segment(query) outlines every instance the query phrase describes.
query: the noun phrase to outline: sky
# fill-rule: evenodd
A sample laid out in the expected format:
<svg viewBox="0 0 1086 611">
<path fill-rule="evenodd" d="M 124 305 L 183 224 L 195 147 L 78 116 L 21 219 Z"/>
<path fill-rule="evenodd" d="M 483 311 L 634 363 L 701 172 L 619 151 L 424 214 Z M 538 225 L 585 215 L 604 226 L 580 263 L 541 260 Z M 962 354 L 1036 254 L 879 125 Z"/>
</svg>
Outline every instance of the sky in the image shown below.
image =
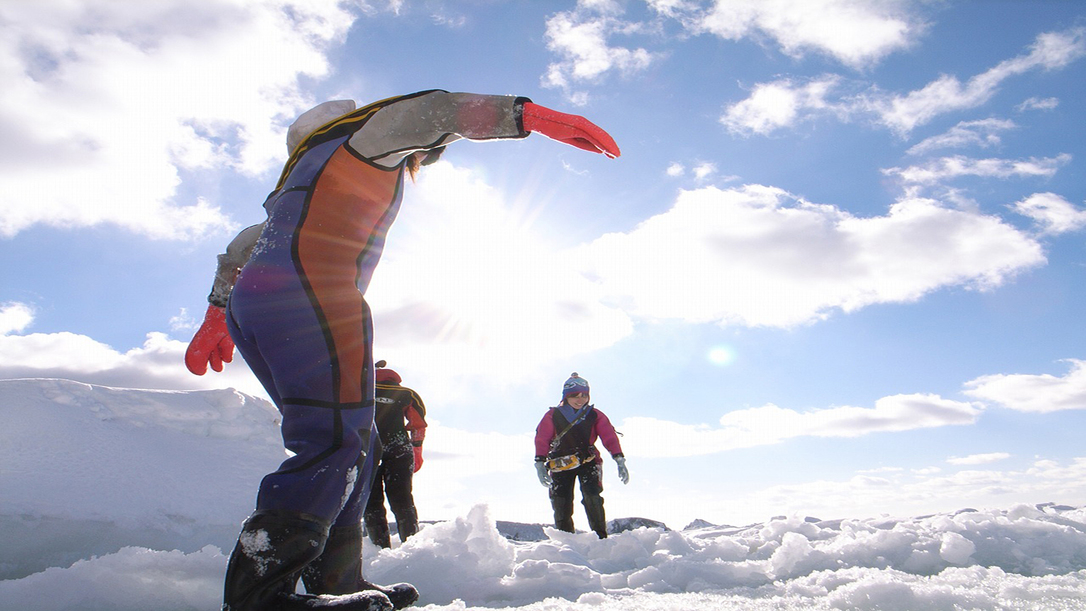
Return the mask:
<svg viewBox="0 0 1086 611">
<path fill-rule="evenodd" d="M 605 540 L 583 527 L 573 534 L 543 524 L 502 521 L 487 503 L 479 503 L 448 519 L 422 523 L 420 531 L 402 543 L 394 532 L 389 550 L 362 540 L 363 575 L 377 584 L 412 583 L 419 589 L 418 611 L 659 611 L 665 609 L 748 611 L 822 610 L 879 611 L 1081 609 L 1086 598 L 1086 507 L 1014 504 L 999 508 L 957 511 L 912 517 L 827 518 L 782 516 L 739 527 L 702 522 L 670 527 L 615 515 Z M 0 486 L 0 608 L 30 611 L 127 610 L 192 611 L 219 607 L 227 561 L 251 497 L 240 481 L 260 476 L 270 459 L 283 452 L 275 435 L 275 410 L 270 403 L 231 390 L 159 391 L 114 388 L 56 379 L 0 380 L 0 416 L 10 420 L 0 431 L 0 444 L 7 449 Z M 87 471 L 100 471 L 105 477 L 87 478 Z"/>
<path fill-rule="evenodd" d="M 624 487 L 607 459 L 604 495 L 610 515 L 646 514 L 676 525 L 698 518 L 739 525 L 783 514 L 868 518 L 1042 502 L 1086 503 L 1086 455 L 1079 440 L 1086 407 L 1086 331 L 1079 312 L 1084 297 L 1086 8 L 1072 1 L 1004 2 L 793 0 L 752 1 L 420 2 L 54 1 L 0 3 L 0 258 L 0 378 L 61 378 L 113 387 L 182 390 L 229 388 L 264 396 L 240 358 L 221 372 L 195 378 L 183 366 L 183 351 L 202 318 L 217 256 L 238 229 L 263 220 L 262 204 L 286 158 L 285 129 L 302 111 L 328 98 L 370 101 L 426 89 L 517 95 L 591 119 L 616 138 L 623 155 L 614 161 L 535 136 L 516 141 L 456 144 L 409 189 L 367 296 L 376 318 L 376 351 L 424 398 L 430 414 L 424 466 L 414 480 L 421 519 L 449 519 L 482 501 L 501 519 L 541 523 L 551 512 L 531 466 L 533 430 L 572 371 L 591 382 L 593 402 L 620 430 L 632 480 Z"/>
</svg>

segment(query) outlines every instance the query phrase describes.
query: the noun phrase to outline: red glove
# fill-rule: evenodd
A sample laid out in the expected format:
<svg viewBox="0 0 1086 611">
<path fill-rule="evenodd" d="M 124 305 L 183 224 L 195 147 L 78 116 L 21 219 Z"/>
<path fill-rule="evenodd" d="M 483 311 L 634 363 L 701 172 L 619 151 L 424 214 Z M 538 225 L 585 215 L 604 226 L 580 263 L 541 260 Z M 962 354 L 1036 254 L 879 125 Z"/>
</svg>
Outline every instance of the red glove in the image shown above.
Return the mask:
<svg viewBox="0 0 1086 611">
<path fill-rule="evenodd" d="M 202 375 L 206 373 L 208 364 L 217 372 L 223 371 L 223 362 L 232 362 L 234 344 L 227 331 L 225 320 L 225 310 L 221 307 L 209 305 L 203 323 L 189 344 L 185 357 L 185 363 L 190 372 L 196 375 Z"/>
<path fill-rule="evenodd" d="M 525 131 L 538 133 L 553 139 L 590 152 L 602 153 L 611 159 L 620 156 L 620 151 L 613 138 L 602 129 L 583 117 L 556 111 L 527 101 L 522 108 L 522 123 Z"/>
<path fill-rule="evenodd" d="M 414 473 L 417 473 L 421 467 L 423 463 L 422 450 L 422 446 L 413 446 L 414 456 Z"/>
</svg>

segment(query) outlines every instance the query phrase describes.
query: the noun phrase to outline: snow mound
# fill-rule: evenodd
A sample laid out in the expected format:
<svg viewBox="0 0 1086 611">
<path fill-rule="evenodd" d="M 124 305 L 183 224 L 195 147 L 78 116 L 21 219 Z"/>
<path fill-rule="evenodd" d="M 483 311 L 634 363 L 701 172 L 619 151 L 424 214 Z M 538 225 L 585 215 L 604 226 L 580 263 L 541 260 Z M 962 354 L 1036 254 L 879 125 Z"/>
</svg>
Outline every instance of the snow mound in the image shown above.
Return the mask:
<svg viewBox="0 0 1086 611">
<path fill-rule="evenodd" d="M 110 388 L 57 379 L 0 380 L 0 447 L 4 448 L 3 475 L 0 479 L 0 578 L 20 577 L 53 566 L 67 566 L 78 559 L 115 552 L 131 544 L 156 549 L 195 551 L 209 544 L 230 548 L 242 521 L 251 513 L 258 481 L 286 458 L 278 432 L 278 412 L 269 402 L 231 390 L 187 391 L 158 391 Z"/>
</svg>

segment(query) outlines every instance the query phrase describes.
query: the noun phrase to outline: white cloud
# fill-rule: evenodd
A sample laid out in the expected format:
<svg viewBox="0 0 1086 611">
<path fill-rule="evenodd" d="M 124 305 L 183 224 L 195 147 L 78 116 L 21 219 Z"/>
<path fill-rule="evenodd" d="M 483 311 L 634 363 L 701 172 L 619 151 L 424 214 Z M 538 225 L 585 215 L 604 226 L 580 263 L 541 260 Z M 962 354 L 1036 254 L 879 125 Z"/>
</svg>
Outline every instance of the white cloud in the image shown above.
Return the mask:
<svg viewBox="0 0 1086 611">
<path fill-rule="evenodd" d="M 798 437 L 857 437 L 873 433 L 903 431 L 974 423 L 982 412 L 980 404 L 954 401 L 927 394 L 887 396 L 876 401 L 873 408 L 845 406 L 802 412 L 781 408 L 772 404 L 730 412 L 721 417 L 718 428 L 703 425 L 688 425 L 647 417 L 625 418 L 620 427 L 624 434 L 623 447 L 632 455 L 643 457 L 670 457 L 707 455 L 736 449 L 775 444 Z"/>
<path fill-rule="evenodd" d="M 1034 220 L 1041 226 L 1041 231 L 1046 234 L 1058 234 L 1077 230 L 1086 227 L 1086 212 L 1077 208 L 1065 199 L 1053 193 L 1047 192 L 1034 194 L 1014 204 L 1011 208 L 1017 212 Z"/>
<path fill-rule="evenodd" d="M 709 162 L 700 162 L 692 170 L 695 176 L 699 180 L 705 180 L 717 172 L 716 164 Z"/>
<path fill-rule="evenodd" d="M 841 84 L 841 76 L 826 75 L 805 85 L 786 78 L 753 86 L 751 95 L 746 99 L 728 106 L 720 121 L 732 132 L 746 134 L 767 134 L 779 129 L 792 127 L 813 117 L 833 114 L 844 120 L 867 116 L 905 138 L 912 130 L 944 114 L 978 107 L 989 101 L 1007 79 L 1035 70 L 1057 70 L 1086 55 L 1086 29 L 1076 28 L 1068 31 L 1040 34 L 1026 54 L 1002 62 L 985 72 L 971 78 L 964 84 L 954 76 L 942 75 L 920 89 L 904 94 L 889 94 L 874 88 L 864 94 L 830 97 Z"/>
<path fill-rule="evenodd" d="M 149 332 L 143 346 L 122 352 L 89 337 L 68 332 L 0 336 L 0 378 L 60 378 L 114 387 L 166 389 L 202 389 L 232 387 L 255 396 L 268 398 L 261 386 L 239 357 L 221 373 L 210 371 L 204 376 L 194 376 L 185 368 L 184 357 L 187 341 L 174 340 L 161 333 Z"/>
<path fill-rule="evenodd" d="M 1017 111 L 1038 110 L 1051 110 L 1055 108 L 1059 105 L 1059 99 L 1051 97 L 1049 98 L 1044 98 L 1030 97 L 1016 107 Z"/>
<path fill-rule="evenodd" d="M 1004 159 L 996 158 L 976 159 L 958 155 L 934 159 L 923 165 L 884 169 L 883 174 L 890 176 L 896 176 L 907 185 L 935 185 L 947 180 L 964 176 L 972 176 L 1004 179 L 1014 177 L 1051 177 L 1063 166 L 1067 165 L 1071 160 L 1071 155 L 1064 153 L 1055 157 L 1019 159 Z"/>
<path fill-rule="evenodd" d="M 970 146 L 985 148 L 999 145 L 1001 141 L 998 133 L 1018 127 L 1011 121 L 991 118 L 975 121 L 961 122 L 945 133 L 927 138 L 908 149 L 907 153 L 911 155 L 925 154 L 935 150 L 949 148 L 962 148 Z"/>
<path fill-rule="evenodd" d="M 697 323 L 713 322 L 725 325 L 790 327 L 824 318 L 835 310 L 852 311 L 871 304 L 912 301 L 940 288 L 961 285 L 982 289 L 997 286 L 1018 272 L 1045 262 L 1042 248 L 1034 239 L 995 217 L 946 207 L 930 199 L 907 199 L 896 202 L 886 216 L 859 218 L 832 206 L 812 204 L 771 186 L 749 185 L 725 190 L 713 187 L 681 192 L 671 210 L 644 221 L 628 233 L 608 234 L 570 253 L 567 268 L 582 269 L 586 277 L 595 281 L 604 299 L 630 315 L 647 320 L 676 319 Z"/>
<path fill-rule="evenodd" d="M 1086 458 L 1075 458 L 1068 465 L 1050 461 L 1039 461 L 1025 469 L 989 470 L 964 469 L 940 476 L 929 476 L 938 469 L 919 472 L 886 473 L 879 477 L 861 475 L 841 480 L 826 480 L 774 486 L 728 499 L 732 507 L 759 508 L 764 512 L 813 516 L 840 515 L 841 508 L 846 508 L 849 516 L 862 517 L 884 515 L 887 507 L 894 507 L 898 517 L 908 515 L 926 515 L 936 512 L 951 512 L 965 509 L 962 499 L 967 499 L 972 508 L 1001 507 L 1027 499 L 1031 502 L 1042 502 L 1054 499 L 1077 499 L 1086 495 Z M 969 521 L 969 514 L 963 514 L 961 519 Z"/>
<path fill-rule="evenodd" d="M 34 311 L 32 307 L 26 304 L 18 302 L 8 302 L 0 304 L 0 336 L 9 334 L 15 332 L 20 332 L 27 328 L 34 320 Z"/>
<path fill-rule="evenodd" d="M 122 352 L 90 337 L 70 332 L 15 334 L 32 325 L 34 316 L 33 308 L 25 304 L 11 302 L 0 306 L 0 379 L 29 378 L 60 378 L 113 387 L 167 389 L 206 389 L 232 387 L 256 396 L 268 398 L 264 390 L 239 356 L 222 373 L 210 371 L 204 376 L 194 376 L 184 366 L 184 353 L 189 342 L 170 339 L 167 335 L 157 332 L 148 333 L 142 346 Z"/>
<path fill-rule="evenodd" d="M 354 17 L 332 0 L 299 3 L 288 0 L 268 0 L 257 3 L 217 0 L 196 3 L 174 0 L 135 4 L 95 0 L 75 3 L 8 2 L 0 6 L 0 75 L 5 85 L 0 107 L 0 178 L 6 186 L 0 205 L 0 235 L 11 236 L 35 224 L 80 227 L 108 223 L 155 238 L 182 239 L 233 228 L 218 204 L 207 200 L 179 201 L 177 189 L 183 173 L 225 168 L 255 175 L 282 161 L 284 126 L 310 102 L 298 88 L 299 77 L 321 78 L 329 71 L 324 52 L 346 35 Z"/>
<path fill-rule="evenodd" d="M 1026 412 L 1045 413 L 1066 410 L 1086 409 L 1086 361 L 1070 359 L 1071 369 L 1064 377 L 1058 377 L 1048 374 L 998 374 L 982 376 L 966 383 L 964 393 L 978 399 L 992 401 L 1010 409 Z"/>
<path fill-rule="evenodd" d="M 714 182 L 731 182 L 739 180 L 739 176 L 731 175 L 717 176 L 718 168 L 715 163 L 706 161 L 695 161 L 689 171 L 698 183 L 702 183 L 715 178 Z M 670 177 L 675 178 L 683 177 L 687 174 L 688 168 L 683 163 L 677 162 L 672 162 L 665 170 L 665 174 Z"/>
<path fill-rule="evenodd" d="M 887 0 L 872 2 L 865 0 L 717 0 L 714 5 L 697 23 L 696 29 L 730 40 L 736 40 L 761 34 L 768 35 L 778 43 L 783 53 L 799 58 L 809 51 L 825 54 L 853 68 L 863 68 L 874 64 L 890 53 L 906 48 L 924 31 L 924 25 L 911 13 L 912 3 L 907 1 Z"/>
<path fill-rule="evenodd" d="M 655 60 L 655 55 L 642 48 L 628 48 L 611 44 L 610 40 L 616 36 L 638 30 L 638 26 L 619 19 L 621 8 L 614 2 L 581 0 L 575 10 L 557 13 L 547 20 L 546 37 L 548 48 L 562 59 L 549 65 L 541 84 L 545 87 L 562 89 L 573 103 L 582 104 L 587 103 L 587 93 L 576 89 L 580 85 L 599 82 L 609 72 L 632 73 L 645 69 Z"/>
<path fill-rule="evenodd" d="M 798 84 L 789 79 L 756 85 L 747 99 L 727 107 L 720 121 L 729 131 L 738 134 L 767 134 L 779 129 L 791 127 L 801 120 L 807 119 L 816 111 L 834 110 L 832 105 L 825 98 L 839 82 L 839 78 L 834 76 L 825 76 L 804 84 Z"/>
<path fill-rule="evenodd" d="M 974 76 L 963 85 L 956 77 L 944 75 L 920 89 L 903 96 L 889 96 L 871 95 L 861 103 L 877 114 L 882 123 L 897 133 L 902 135 L 942 114 L 953 111 L 978 107 L 987 102 L 1007 79 L 1034 70 L 1057 70 L 1086 55 L 1086 41 L 1083 28 L 1076 28 L 1068 31 L 1045 33 L 1038 36 L 1028 53 L 1002 62 L 984 73 Z"/>
<path fill-rule="evenodd" d="M 1000 452 L 993 453 L 975 454 L 962 457 L 951 457 L 947 459 L 947 463 L 955 465 L 973 465 L 986 464 L 1000 461 L 1011 457 L 1010 453 Z"/>
</svg>

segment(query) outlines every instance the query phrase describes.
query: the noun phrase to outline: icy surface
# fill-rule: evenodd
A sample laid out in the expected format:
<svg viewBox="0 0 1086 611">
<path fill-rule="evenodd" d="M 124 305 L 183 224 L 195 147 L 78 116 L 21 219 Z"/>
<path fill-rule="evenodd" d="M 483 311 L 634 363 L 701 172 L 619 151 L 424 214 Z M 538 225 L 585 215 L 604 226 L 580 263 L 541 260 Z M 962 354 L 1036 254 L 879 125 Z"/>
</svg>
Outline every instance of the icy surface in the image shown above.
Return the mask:
<svg viewBox="0 0 1086 611">
<path fill-rule="evenodd" d="M 1055 505 L 976 509 L 922 517 L 830 521 L 790 515 L 752 526 L 715 526 L 708 515 L 680 531 L 641 517 L 612 520 L 606 541 L 590 533 L 564 533 L 544 525 L 496 521 L 485 504 L 452 521 L 424 524 L 419 534 L 389 550 L 364 547 L 365 575 L 376 583 L 410 581 L 422 592 L 418 607 L 427 611 L 504 610 L 539 611 L 790 610 L 965 610 L 1086 609 L 1086 508 Z M 254 482 L 283 458 L 274 409 L 263 401 L 234 392 L 156 392 L 98 387 L 62 380 L 0 380 L 0 447 L 5 448 L 0 481 L 0 610 L 208 610 L 219 608 L 226 557 L 251 506 Z"/>
</svg>

